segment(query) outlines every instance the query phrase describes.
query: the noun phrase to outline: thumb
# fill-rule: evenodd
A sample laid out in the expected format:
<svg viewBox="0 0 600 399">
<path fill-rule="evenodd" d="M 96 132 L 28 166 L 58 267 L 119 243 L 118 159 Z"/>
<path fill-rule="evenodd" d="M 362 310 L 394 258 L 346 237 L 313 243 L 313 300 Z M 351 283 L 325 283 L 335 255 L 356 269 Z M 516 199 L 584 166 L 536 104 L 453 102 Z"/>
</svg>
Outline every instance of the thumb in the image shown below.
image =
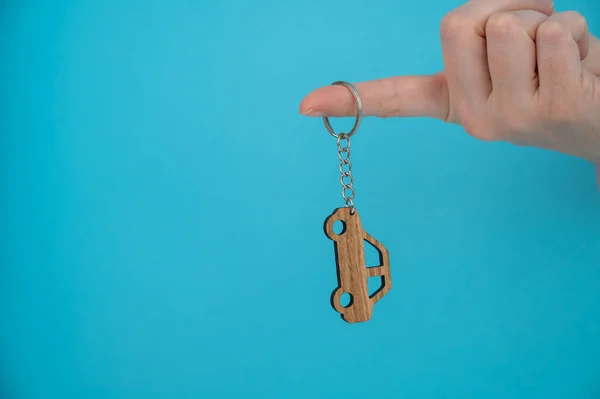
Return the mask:
<svg viewBox="0 0 600 399">
<path fill-rule="evenodd" d="M 363 104 L 363 116 L 390 117 L 429 117 L 446 120 L 449 112 L 449 100 L 445 74 L 441 72 L 435 75 L 425 76 L 401 76 L 356 83 L 355 86 L 359 93 Z M 325 86 L 317 89 L 308 94 L 300 103 L 300 113 L 306 116 L 319 117 L 325 116 L 330 117 L 355 116 L 356 108 L 354 97 L 348 89 L 342 86 Z"/>
</svg>

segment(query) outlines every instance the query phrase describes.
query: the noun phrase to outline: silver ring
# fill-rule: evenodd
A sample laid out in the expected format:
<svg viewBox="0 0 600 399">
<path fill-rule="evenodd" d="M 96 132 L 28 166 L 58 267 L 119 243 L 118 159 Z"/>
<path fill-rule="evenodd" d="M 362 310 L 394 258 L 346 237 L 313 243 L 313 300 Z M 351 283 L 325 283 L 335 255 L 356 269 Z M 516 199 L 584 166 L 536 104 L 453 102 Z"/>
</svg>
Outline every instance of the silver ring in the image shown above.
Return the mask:
<svg viewBox="0 0 600 399">
<path fill-rule="evenodd" d="M 362 114 L 363 110 L 362 101 L 357 90 L 351 83 L 343 81 L 337 81 L 331 84 L 334 85 L 340 85 L 344 86 L 349 89 L 352 93 L 356 101 L 357 105 L 357 110 L 355 123 L 350 132 L 346 134 L 348 138 L 352 136 L 357 130 L 360 124 L 362 118 Z M 329 121 L 328 117 L 323 117 L 323 119 L 325 126 L 328 131 L 333 137 L 338 138 L 340 135 L 335 133 Z"/>
</svg>

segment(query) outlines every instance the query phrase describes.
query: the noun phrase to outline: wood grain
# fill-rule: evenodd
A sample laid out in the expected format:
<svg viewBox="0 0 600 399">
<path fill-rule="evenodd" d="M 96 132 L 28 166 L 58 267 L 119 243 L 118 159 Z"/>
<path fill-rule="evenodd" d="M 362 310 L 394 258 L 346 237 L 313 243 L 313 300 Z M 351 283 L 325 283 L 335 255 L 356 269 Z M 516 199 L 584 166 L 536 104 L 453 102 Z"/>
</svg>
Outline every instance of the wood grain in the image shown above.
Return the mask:
<svg viewBox="0 0 600 399">
<path fill-rule="evenodd" d="M 336 208 L 333 213 L 325 220 L 324 229 L 327 236 L 334 241 L 334 245 L 338 282 L 338 286 L 331 295 L 331 302 L 334 309 L 341 314 L 342 319 L 349 323 L 365 322 L 371 319 L 374 304 L 384 296 L 391 288 L 391 278 L 388 251 L 382 244 L 364 231 L 362 225 L 358 211 L 351 215 L 349 207 Z M 374 246 L 379 253 L 380 264 L 373 267 L 367 267 L 365 259 L 365 253 L 364 249 L 365 241 Z M 382 276 L 382 285 L 376 292 L 369 296 L 368 287 L 368 277 Z M 351 294 L 351 302 L 346 306 L 341 305 L 340 298 L 345 293 Z M 334 233 L 333 226 L 339 219 L 345 226 L 339 234 Z"/>
</svg>

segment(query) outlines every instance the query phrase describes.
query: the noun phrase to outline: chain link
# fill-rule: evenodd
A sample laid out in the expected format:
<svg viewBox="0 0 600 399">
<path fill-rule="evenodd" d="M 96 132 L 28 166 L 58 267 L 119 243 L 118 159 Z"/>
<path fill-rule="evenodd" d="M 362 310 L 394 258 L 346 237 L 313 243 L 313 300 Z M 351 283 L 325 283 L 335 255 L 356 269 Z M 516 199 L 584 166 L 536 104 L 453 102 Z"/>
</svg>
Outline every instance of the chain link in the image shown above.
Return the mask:
<svg viewBox="0 0 600 399">
<path fill-rule="evenodd" d="M 340 133 L 337 138 L 338 156 L 340 161 L 339 170 L 341 174 L 340 182 L 342 186 L 342 195 L 347 207 L 351 207 L 350 213 L 354 214 L 355 209 L 354 202 L 355 191 L 353 186 L 354 180 L 352 173 L 352 165 L 350 159 L 350 137 L 344 133 Z"/>
</svg>

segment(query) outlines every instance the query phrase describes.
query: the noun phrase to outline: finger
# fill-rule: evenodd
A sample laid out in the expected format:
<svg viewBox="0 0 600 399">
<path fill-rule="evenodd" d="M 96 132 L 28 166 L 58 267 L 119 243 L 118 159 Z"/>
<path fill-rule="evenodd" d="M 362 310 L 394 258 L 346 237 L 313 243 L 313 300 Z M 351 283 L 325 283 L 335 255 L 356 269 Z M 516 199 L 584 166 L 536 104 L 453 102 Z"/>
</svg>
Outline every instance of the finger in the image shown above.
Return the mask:
<svg viewBox="0 0 600 399">
<path fill-rule="evenodd" d="M 485 26 L 490 16 L 496 13 L 523 10 L 533 10 L 549 15 L 553 12 L 552 0 L 473 0 L 445 16 L 441 26 L 441 33 L 444 63 L 447 75 L 450 98 L 457 103 L 458 107 L 476 112 L 485 107 L 492 89 L 487 57 L 487 51 L 485 33 Z"/>
<path fill-rule="evenodd" d="M 420 116 L 444 119 L 448 113 L 448 96 L 446 88 L 446 82 L 444 73 L 428 76 L 408 76 L 394 77 L 358 83 L 354 84 L 363 102 L 363 116 L 375 116 L 382 117 L 401 116 L 405 117 Z M 307 95 L 300 104 L 300 113 L 307 116 L 330 116 L 334 117 L 353 116 L 356 111 L 356 104 L 353 96 L 347 88 L 340 86 L 325 86 L 315 90 Z"/>
<path fill-rule="evenodd" d="M 600 39 L 590 35 L 590 39 L 588 55 L 583 61 L 583 66 L 589 71 L 595 75 L 600 77 Z"/>
<path fill-rule="evenodd" d="M 396 77 L 355 84 L 361 96 L 365 116 L 427 116 L 447 120 L 449 115 L 449 98 L 447 80 L 448 74 L 444 73 L 431 76 Z M 345 88 L 336 86 L 325 86 L 317 89 L 305 97 L 300 104 L 300 111 L 303 115 L 312 116 L 350 116 L 354 114 L 355 110 L 354 100 L 350 92 Z M 541 10 L 550 13 L 552 9 L 551 0 L 503 0 L 492 2 L 485 0 L 473 0 L 470 4 L 475 5 L 474 9 L 482 10 L 491 15 L 498 7 L 507 6 L 511 8 L 529 8 Z M 484 38 L 485 17 L 479 24 L 470 24 L 469 32 L 474 31 L 476 36 Z M 469 83 L 469 73 L 465 73 L 464 82 Z M 469 46 L 465 46 L 467 52 L 474 51 Z M 486 66 L 487 81 L 489 85 L 489 73 Z M 471 85 L 476 88 L 480 85 L 475 83 Z M 485 50 L 481 54 L 485 59 Z M 463 13 L 468 16 L 472 13 Z M 461 53 L 465 53 L 461 47 Z"/>
<path fill-rule="evenodd" d="M 581 60 L 586 58 L 589 52 L 590 38 L 587 23 L 584 17 L 574 11 L 554 14 L 539 26 L 536 36 L 537 60 L 540 85 L 540 91 L 552 90 L 558 86 L 564 87 L 574 83 L 578 83 L 582 73 L 582 64 Z"/>
<path fill-rule="evenodd" d="M 486 25 L 487 53 L 492 85 L 492 97 L 497 98 L 503 103 L 510 104 L 525 104 L 530 102 L 536 91 L 538 86 L 536 67 L 537 61 L 535 40 L 537 28 L 549 17 L 541 12 L 525 10 L 527 11 L 504 12 L 495 14 L 490 17 Z"/>
</svg>

